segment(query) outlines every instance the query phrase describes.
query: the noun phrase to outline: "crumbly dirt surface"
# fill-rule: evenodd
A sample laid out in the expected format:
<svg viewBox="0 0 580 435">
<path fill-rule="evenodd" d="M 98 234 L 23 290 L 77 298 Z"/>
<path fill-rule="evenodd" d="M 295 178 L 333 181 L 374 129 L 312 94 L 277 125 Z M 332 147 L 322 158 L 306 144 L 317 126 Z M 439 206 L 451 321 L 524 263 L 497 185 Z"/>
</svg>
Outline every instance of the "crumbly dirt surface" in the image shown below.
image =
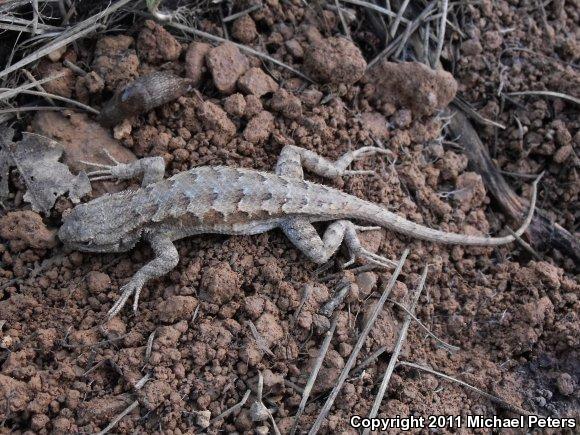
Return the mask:
<svg viewBox="0 0 580 435">
<path fill-rule="evenodd" d="M 56 138 L 65 146 L 65 161 L 74 170 L 84 169 L 80 159 L 108 163 L 100 147 L 122 161 L 161 155 L 167 163 L 167 177 L 199 165 L 228 165 L 272 171 L 283 145 L 294 144 L 333 159 L 352 149 L 381 142 L 392 154 L 357 161 L 352 169 L 374 169 L 378 175 L 323 181 L 352 194 L 373 201 L 415 222 L 448 231 L 476 234 L 496 234 L 519 223 L 506 220 L 486 193 L 481 177 L 468 169 L 467 159 L 451 140 L 440 141 L 444 121 L 436 112 L 458 92 L 484 116 L 508 126 L 504 131 L 477 124 L 478 131 L 503 171 L 525 173 L 546 172 L 538 201 L 554 220 L 573 233 L 578 225 L 578 152 L 580 137 L 577 106 L 560 99 L 510 96 L 503 105 L 497 93 L 534 89 L 568 93 L 578 98 L 578 11 L 571 2 L 548 2 L 545 19 L 534 3 L 485 2 L 465 6 L 464 34 L 442 53 L 450 74 L 432 74 L 416 66 L 384 64 L 390 76 L 363 74 L 373 50 L 368 28 L 351 26 L 353 43 L 340 38 L 342 22 L 333 10 L 305 8 L 303 2 L 266 1 L 263 7 L 228 24 L 231 39 L 267 53 L 321 81 L 315 85 L 240 51 L 235 45 L 180 41 L 153 22 L 72 47 L 54 61 L 46 57 L 38 64 L 38 76 L 65 69 L 66 73 L 51 91 L 99 107 L 119 88 L 139 76 L 163 69 L 194 79 L 197 90 L 144 115 L 131 118 L 108 130 L 98 125 L 93 117 L 72 112 L 37 114 L 23 127 Z M 264 400 L 282 433 L 289 433 L 307 380 L 331 322 L 323 309 L 345 282 L 351 289 L 334 313 L 338 324 L 310 399 L 300 420 L 300 430 L 310 429 L 392 273 L 378 270 L 356 274 L 338 267 L 347 259 L 342 250 L 328 270 L 319 271 L 278 230 L 255 236 L 204 235 L 176 242 L 181 261 L 171 273 L 144 286 L 136 316 L 127 306 L 115 319 L 104 321 L 123 284 L 153 256 L 144 243 L 125 254 L 94 254 L 65 251 L 55 239 L 55 231 L 72 203 L 61 197 L 49 216 L 37 216 L 22 199 L 26 187 L 14 169 L 9 180 L 12 193 L 0 220 L 0 425 L 16 433 L 97 433 L 135 400 L 139 404 L 115 426 L 114 433 L 190 433 L 194 431 L 251 433 L 272 430 L 270 421 L 252 421 L 251 411 L 260 372 L 264 379 Z M 529 411 L 556 417 L 579 417 L 580 286 L 575 263 L 560 252 L 543 252 L 538 260 L 517 244 L 493 248 L 448 247 L 412 240 L 382 229 L 360 235 L 366 248 L 396 261 L 407 246 L 411 251 L 391 298 L 406 306 L 427 262 L 430 266 L 426 287 L 417 305 L 416 315 L 435 335 L 461 349 L 450 353 L 413 323 L 399 358 L 444 372 Z M 378 415 L 513 415 L 500 406 L 456 384 L 410 368 L 397 367 Z M 356 433 L 348 424 L 351 414 L 368 415 L 406 313 L 389 300 L 364 343 L 357 366 L 382 346 L 387 350 L 374 363 L 348 377 L 322 429 L 323 433 Z M 243 408 L 209 426 L 207 422 L 239 402 L 249 388 L 253 392 Z M 218 20 L 200 20 L 200 29 L 219 36 L 224 31 Z M 90 74 L 81 77 L 61 63 L 67 58 L 87 67 Z M 529 179 L 508 178 L 525 196 L 529 195 Z M 120 188 L 111 183 L 93 190 L 93 197 Z M 147 374 L 150 378 L 140 390 L 134 387 Z M 396 94 L 406 84 L 417 92 Z"/>
</svg>

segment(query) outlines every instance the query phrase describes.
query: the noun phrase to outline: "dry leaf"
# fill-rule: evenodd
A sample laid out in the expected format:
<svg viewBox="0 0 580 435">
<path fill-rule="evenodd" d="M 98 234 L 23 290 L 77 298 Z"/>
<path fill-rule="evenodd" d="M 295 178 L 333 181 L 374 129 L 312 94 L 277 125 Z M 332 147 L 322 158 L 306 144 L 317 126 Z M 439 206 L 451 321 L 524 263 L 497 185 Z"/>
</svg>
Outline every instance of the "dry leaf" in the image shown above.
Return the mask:
<svg viewBox="0 0 580 435">
<path fill-rule="evenodd" d="M 24 200 L 31 203 L 33 210 L 48 213 L 53 206 L 57 198 L 67 192 L 70 199 L 75 203 L 80 202 L 80 198 L 91 191 L 90 183 L 86 174 L 82 172 L 74 176 L 66 165 L 58 161 L 63 153 L 63 147 L 57 142 L 40 135 L 25 132 L 21 141 L 17 142 L 11 142 L 13 132 L 10 128 L 0 133 L 4 154 L 7 158 L 7 165 L 13 165 L 17 167 L 27 186 L 28 190 L 24 196 Z M 0 183 L 4 180 L 4 167 L 2 161 L 2 155 L 0 155 Z M 2 184 L 0 184 L 0 194 L 2 189 Z"/>
</svg>

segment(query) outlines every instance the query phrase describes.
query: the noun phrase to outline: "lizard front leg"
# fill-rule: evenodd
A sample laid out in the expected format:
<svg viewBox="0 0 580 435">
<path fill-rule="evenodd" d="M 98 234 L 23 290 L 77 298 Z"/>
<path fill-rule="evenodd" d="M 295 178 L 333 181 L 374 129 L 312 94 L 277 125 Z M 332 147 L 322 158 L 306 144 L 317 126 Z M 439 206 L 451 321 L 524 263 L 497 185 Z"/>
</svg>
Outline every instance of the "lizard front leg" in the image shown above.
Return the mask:
<svg viewBox="0 0 580 435">
<path fill-rule="evenodd" d="M 148 263 L 135 273 L 131 280 L 120 289 L 122 293 L 120 297 L 111 308 L 108 313 L 108 317 L 111 318 L 118 314 L 132 294 L 134 294 L 133 310 L 136 312 L 140 293 L 142 288 L 146 282 L 154 278 L 160 277 L 168 273 L 175 268 L 179 260 L 178 252 L 170 238 L 161 234 L 154 233 L 145 236 L 144 239 L 148 241 L 154 252 L 155 258 Z"/>
<path fill-rule="evenodd" d="M 384 257 L 375 254 L 362 247 L 357 235 L 357 231 L 365 231 L 377 229 L 379 227 L 366 227 L 358 226 L 347 220 L 342 220 L 336 221 L 329 225 L 321 239 L 315 228 L 309 221 L 304 218 L 296 217 L 285 219 L 280 226 L 282 230 L 297 248 L 309 258 L 317 264 L 325 264 L 329 259 L 338 249 L 344 240 L 350 256 L 349 261 L 342 266 L 345 267 L 350 266 L 358 258 L 362 258 L 375 265 L 382 267 L 392 267 L 395 263 Z"/>
<path fill-rule="evenodd" d="M 277 175 L 283 175 L 303 179 L 303 167 L 320 176 L 328 178 L 335 178 L 341 176 L 361 174 L 373 174 L 375 171 L 361 170 L 348 170 L 346 169 L 353 161 L 366 156 L 370 156 L 376 154 L 386 154 L 390 152 L 382 148 L 369 146 L 348 152 L 339 158 L 337 161 L 333 162 L 309 150 L 292 145 L 286 145 L 282 150 L 278 159 L 276 170 Z"/>
<path fill-rule="evenodd" d="M 82 161 L 85 164 L 100 168 L 87 174 L 91 181 L 108 180 L 123 180 L 130 179 L 142 176 L 142 187 L 146 187 L 150 184 L 160 181 L 164 178 L 165 170 L 165 160 L 161 157 L 150 157 L 139 159 L 129 163 L 120 163 L 107 152 L 107 156 L 113 161 L 114 165 L 106 165 Z"/>
</svg>

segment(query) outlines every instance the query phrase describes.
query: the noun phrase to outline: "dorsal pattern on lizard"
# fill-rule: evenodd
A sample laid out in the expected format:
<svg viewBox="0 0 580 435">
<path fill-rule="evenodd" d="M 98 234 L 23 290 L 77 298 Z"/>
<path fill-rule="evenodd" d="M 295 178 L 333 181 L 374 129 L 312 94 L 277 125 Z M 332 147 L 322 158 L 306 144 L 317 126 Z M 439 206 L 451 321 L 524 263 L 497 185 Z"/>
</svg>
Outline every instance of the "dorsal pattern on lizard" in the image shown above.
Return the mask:
<svg viewBox="0 0 580 435">
<path fill-rule="evenodd" d="M 117 314 L 131 295 L 135 294 L 134 307 L 136 311 L 140 289 L 148 280 L 166 274 L 176 266 L 179 260 L 173 241 L 198 234 L 213 233 L 236 235 L 256 234 L 278 228 L 310 259 L 319 264 L 325 264 L 344 241 L 350 254 L 348 265 L 361 258 L 378 266 L 389 267 L 394 262 L 362 248 L 356 232 L 383 227 L 416 238 L 440 243 L 489 246 L 510 243 L 523 233 L 532 219 L 538 179 L 534 182 L 530 210 L 523 224 L 514 235 L 492 238 L 449 233 L 416 224 L 377 205 L 328 186 L 303 180 L 303 167 L 324 177 L 369 173 L 369 171 L 350 171 L 346 169 L 352 161 L 360 157 L 385 152 L 382 148 L 366 147 L 347 153 L 334 163 L 310 151 L 289 145 L 282 150 L 275 173 L 222 166 L 197 167 L 163 180 L 164 163 L 161 157 L 146 158 L 127 164 L 107 166 L 90 174 L 93 180 L 110 179 L 127 179 L 143 174 L 143 185 L 139 190 L 109 194 L 78 206 L 65 218 L 58 237 L 71 248 L 93 252 L 121 252 L 129 250 L 141 239 L 148 241 L 154 250 L 155 258 L 140 269 L 122 289 L 122 295 L 109 312 L 110 317 Z M 321 238 L 311 223 L 319 221 L 332 221 Z M 351 223 L 351 218 L 379 226 L 363 227 Z"/>
</svg>

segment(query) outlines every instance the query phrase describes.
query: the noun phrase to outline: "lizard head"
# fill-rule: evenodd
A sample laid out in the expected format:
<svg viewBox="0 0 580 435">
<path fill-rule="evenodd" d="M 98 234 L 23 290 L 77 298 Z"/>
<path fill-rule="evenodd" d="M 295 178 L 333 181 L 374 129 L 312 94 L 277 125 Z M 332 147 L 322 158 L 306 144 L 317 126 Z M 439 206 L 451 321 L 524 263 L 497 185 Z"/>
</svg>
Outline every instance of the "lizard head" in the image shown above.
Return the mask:
<svg viewBox="0 0 580 435">
<path fill-rule="evenodd" d="M 133 248 L 141 237 L 140 221 L 138 216 L 131 206 L 131 199 L 126 192 L 114 194 L 108 194 L 87 203 L 77 205 L 73 210 L 63 217 L 63 222 L 58 234 L 59 239 L 66 245 L 77 250 L 87 252 L 124 252 Z"/>
</svg>

